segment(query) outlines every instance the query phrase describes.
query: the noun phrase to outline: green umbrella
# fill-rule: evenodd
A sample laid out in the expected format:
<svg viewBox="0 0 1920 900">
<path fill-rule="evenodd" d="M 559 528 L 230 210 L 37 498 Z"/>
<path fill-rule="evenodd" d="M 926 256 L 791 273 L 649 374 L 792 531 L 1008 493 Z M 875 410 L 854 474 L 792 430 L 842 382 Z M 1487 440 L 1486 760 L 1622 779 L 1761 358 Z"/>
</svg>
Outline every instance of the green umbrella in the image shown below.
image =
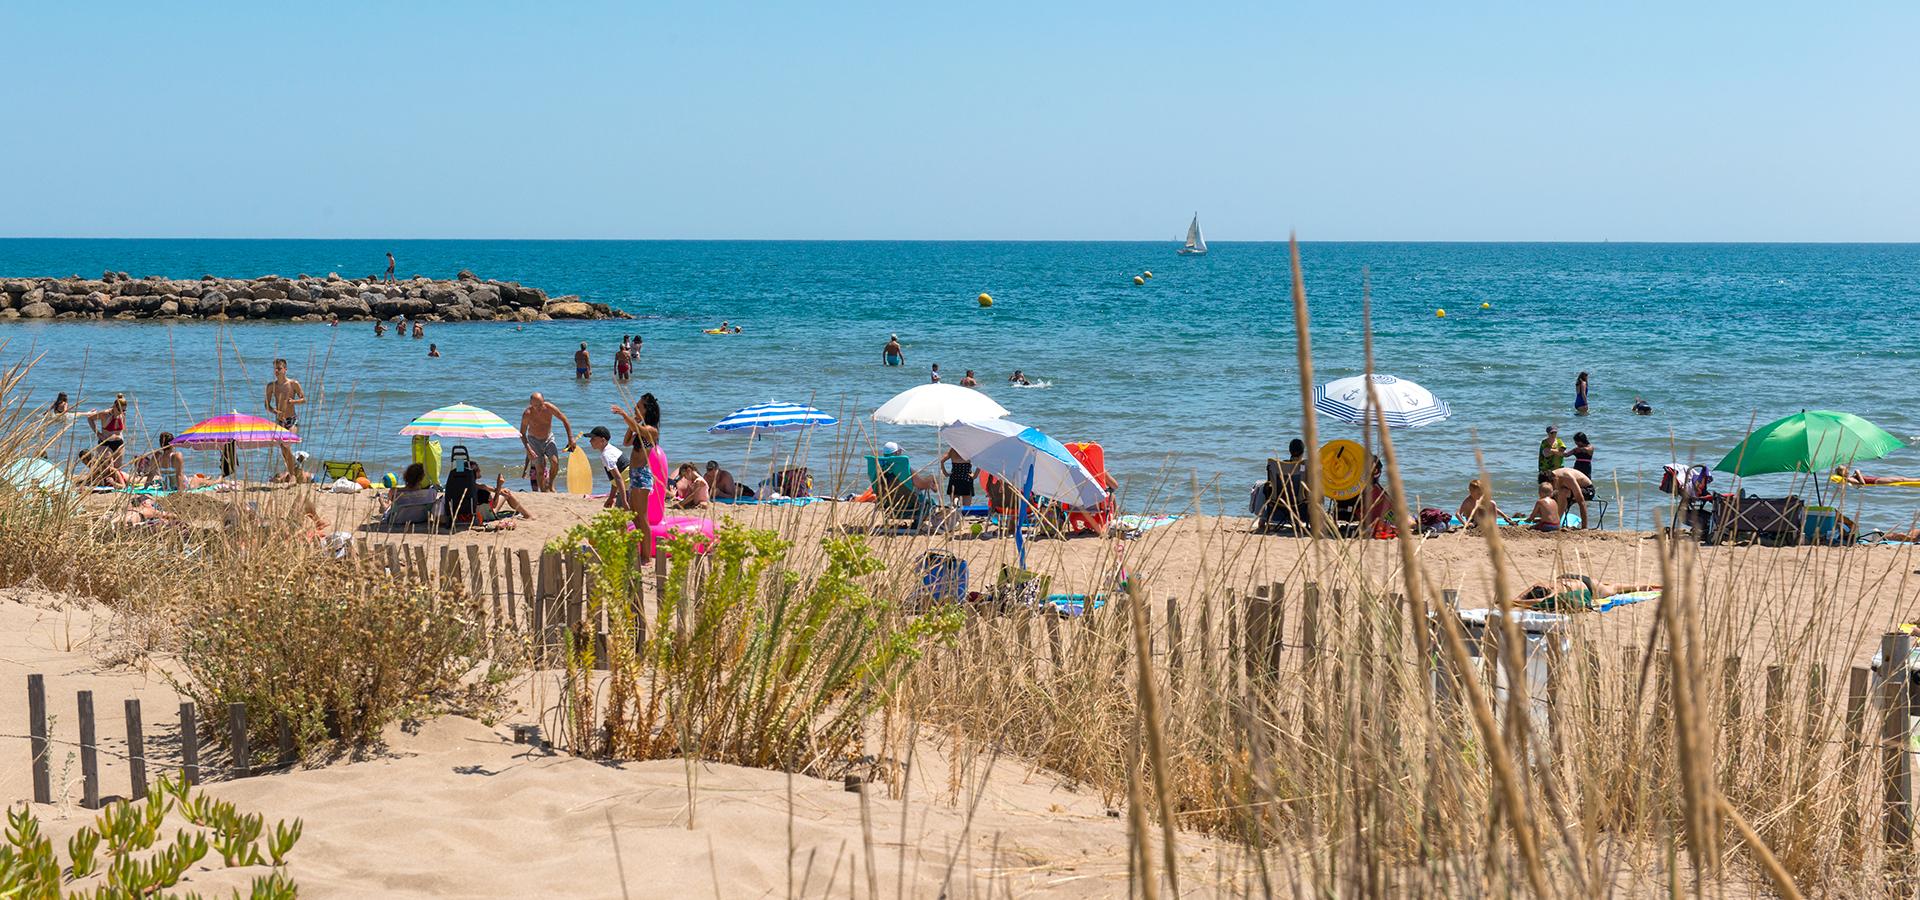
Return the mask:
<svg viewBox="0 0 1920 900">
<path fill-rule="evenodd" d="M 1806 411 L 1777 420 L 1758 429 L 1726 456 L 1715 468 L 1741 476 L 1786 472 L 1819 472 L 1858 461 L 1883 457 L 1904 446 L 1900 439 L 1860 417 L 1850 413 L 1817 410 Z"/>
</svg>

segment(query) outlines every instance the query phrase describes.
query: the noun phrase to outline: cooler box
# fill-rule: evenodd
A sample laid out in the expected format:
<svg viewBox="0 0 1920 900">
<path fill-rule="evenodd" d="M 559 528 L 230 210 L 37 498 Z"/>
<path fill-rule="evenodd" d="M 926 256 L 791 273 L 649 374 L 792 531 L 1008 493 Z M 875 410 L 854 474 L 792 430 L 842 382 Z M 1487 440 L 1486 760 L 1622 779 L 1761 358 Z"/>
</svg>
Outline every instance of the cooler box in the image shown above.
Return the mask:
<svg viewBox="0 0 1920 900">
<path fill-rule="evenodd" d="M 1842 539 L 1838 522 L 1839 516 L 1837 508 L 1826 506 L 1805 506 L 1802 530 L 1802 539 L 1817 543 L 1831 543 Z"/>
</svg>

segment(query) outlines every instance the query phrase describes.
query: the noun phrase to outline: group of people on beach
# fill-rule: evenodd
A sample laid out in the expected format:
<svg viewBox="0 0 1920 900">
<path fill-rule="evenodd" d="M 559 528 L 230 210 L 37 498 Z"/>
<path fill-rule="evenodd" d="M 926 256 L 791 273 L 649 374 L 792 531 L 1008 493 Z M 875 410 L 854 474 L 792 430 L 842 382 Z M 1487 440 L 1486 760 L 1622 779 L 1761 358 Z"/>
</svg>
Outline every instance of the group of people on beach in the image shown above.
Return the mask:
<svg viewBox="0 0 1920 900">
<path fill-rule="evenodd" d="M 883 347 L 882 365 L 886 367 L 901 367 L 905 365 L 904 349 L 896 334 L 890 334 L 887 342 Z M 1022 370 L 1017 369 L 1006 379 L 1011 386 L 1032 386 L 1033 382 Z M 977 388 L 978 384 L 975 370 L 967 369 L 958 383 L 960 387 Z M 938 362 L 931 364 L 929 383 L 942 383 L 943 379 Z"/>
</svg>

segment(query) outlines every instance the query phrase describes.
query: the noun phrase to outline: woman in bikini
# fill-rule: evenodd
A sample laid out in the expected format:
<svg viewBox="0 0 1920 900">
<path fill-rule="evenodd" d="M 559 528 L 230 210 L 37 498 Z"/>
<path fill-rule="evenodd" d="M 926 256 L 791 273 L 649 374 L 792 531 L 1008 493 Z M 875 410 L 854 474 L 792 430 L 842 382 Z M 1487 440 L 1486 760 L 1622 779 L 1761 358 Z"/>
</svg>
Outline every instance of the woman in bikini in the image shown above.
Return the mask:
<svg viewBox="0 0 1920 900">
<path fill-rule="evenodd" d="M 1596 603 L 1621 594 L 1662 590 L 1662 585 L 1655 583 L 1597 582 L 1586 576 L 1573 574 L 1561 575 L 1555 583 L 1534 583 L 1515 599 L 1515 606 L 1537 610 L 1574 611 L 1592 608 Z"/>
<path fill-rule="evenodd" d="M 124 445 L 125 417 L 127 402 L 123 394 L 117 394 L 110 408 L 89 413 L 86 418 L 99 440 L 96 449 L 104 449 L 111 455 L 111 464 L 117 468 L 121 464 Z"/>
<path fill-rule="evenodd" d="M 1833 472 L 1834 479 L 1856 485 L 1874 485 L 1897 484 L 1920 482 L 1920 476 L 1872 476 L 1846 466 L 1836 466 Z"/>
<path fill-rule="evenodd" d="M 651 492 L 656 489 L 656 479 L 650 464 L 651 449 L 658 443 L 659 406 L 651 392 L 642 395 L 631 412 L 616 404 L 610 409 L 625 421 L 627 426 L 626 442 L 632 447 L 631 460 L 628 470 L 627 501 L 633 516 L 634 527 L 641 534 L 637 549 L 642 564 L 651 560 L 650 524 L 648 517 L 648 505 Z"/>
</svg>

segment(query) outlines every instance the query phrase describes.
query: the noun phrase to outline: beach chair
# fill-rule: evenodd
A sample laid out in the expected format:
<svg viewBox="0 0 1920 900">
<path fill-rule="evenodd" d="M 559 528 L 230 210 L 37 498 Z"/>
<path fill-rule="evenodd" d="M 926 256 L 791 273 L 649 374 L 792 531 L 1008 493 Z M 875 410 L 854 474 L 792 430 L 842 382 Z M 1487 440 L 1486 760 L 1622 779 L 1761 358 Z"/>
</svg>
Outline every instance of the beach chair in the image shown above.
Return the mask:
<svg viewBox="0 0 1920 900">
<path fill-rule="evenodd" d="M 882 470 L 874 484 L 875 505 L 880 511 L 886 527 L 906 527 L 917 533 L 926 527 L 935 504 L 908 481 L 897 480 L 891 470 Z"/>
<path fill-rule="evenodd" d="M 357 481 L 366 477 L 365 469 L 360 461 L 336 461 L 328 460 L 322 462 L 322 468 L 328 481 L 344 479 Z"/>
<path fill-rule="evenodd" d="M 381 520 L 381 526 L 387 530 L 403 530 L 432 528 L 437 517 L 443 496 L 441 489 L 437 484 L 423 489 L 400 492 Z"/>
<path fill-rule="evenodd" d="M 1116 511 L 1116 502 L 1112 492 L 1117 488 L 1117 483 L 1108 473 L 1104 464 L 1104 449 L 1099 443 L 1089 442 L 1069 442 L 1063 446 L 1090 471 L 1108 493 L 1101 503 L 1090 509 L 1065 507 L 1066 531 L 1070 533 L 1084 531 L 1104 535 Z"/>
</svg>

